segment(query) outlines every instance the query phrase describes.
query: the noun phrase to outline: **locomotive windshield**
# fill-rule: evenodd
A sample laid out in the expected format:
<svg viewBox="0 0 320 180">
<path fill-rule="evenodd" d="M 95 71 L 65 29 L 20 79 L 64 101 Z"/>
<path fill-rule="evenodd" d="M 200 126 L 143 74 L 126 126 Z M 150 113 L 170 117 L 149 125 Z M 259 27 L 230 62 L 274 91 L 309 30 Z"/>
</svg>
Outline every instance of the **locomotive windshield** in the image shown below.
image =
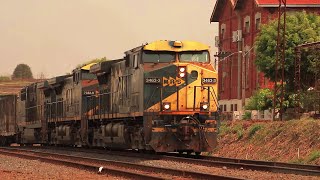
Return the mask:
<svg viewBox="0 0 320 180">
<path fill-rule="evenodd" d="M 204 63 L 209 61 L 209 53 L 206 51 L 189 51 L 185 52 L 181 52 L 179 55 L 179 60 L 182 62 L 199 62 Z"/>
<path fill-rule="evenodd" d="M 171 62 L 175 60 L 175 53 L 171 52 L 149 51 L 144 51 L 142 57 L 143 62 L 156 63 L 160 63 Z"/>
</svg>

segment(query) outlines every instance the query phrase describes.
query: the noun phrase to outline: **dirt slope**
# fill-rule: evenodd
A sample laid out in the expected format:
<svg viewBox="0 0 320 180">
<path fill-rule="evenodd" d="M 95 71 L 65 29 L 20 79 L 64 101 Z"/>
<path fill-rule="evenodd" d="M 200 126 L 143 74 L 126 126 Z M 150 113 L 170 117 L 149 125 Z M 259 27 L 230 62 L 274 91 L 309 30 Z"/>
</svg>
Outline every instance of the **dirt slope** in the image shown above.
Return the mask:
<svg viewBox="0 0 320 180">
<path fill-rule="evenodd" d="M 213 155 L 228 157 L 233 157 L 247 159 L 277 161 L 306 164 L 315 164 L 320 165 L 320 120 L 306 119 L 301 120 L 294 120 L 282 122 L 274 122 L 270 121 L 266 122 L 249 121 L 227 122 L 222 123 L 220 129 L 219 146 L 213 153 Z"/>
</svg>

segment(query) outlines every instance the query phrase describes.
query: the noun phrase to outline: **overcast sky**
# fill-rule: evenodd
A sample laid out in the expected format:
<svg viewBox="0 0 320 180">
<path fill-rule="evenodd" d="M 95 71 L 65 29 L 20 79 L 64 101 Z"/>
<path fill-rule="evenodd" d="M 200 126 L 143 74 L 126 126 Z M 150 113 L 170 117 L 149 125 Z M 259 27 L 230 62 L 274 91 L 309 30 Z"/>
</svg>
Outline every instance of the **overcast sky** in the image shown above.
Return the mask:
<svg viewBox="0 0 320 180">
<path fill-rule="evenodd" d="M 27 63 L 31 68 L 36 78 L 42 72 L 48 77 L 64 74 L 71 71 L 75 66 L 79 64 L 94 58 L 106 57 L 110 59 L 123 57 L 123 52 L 144 43 L 156 40 L 195 40 L 211 45 L 213 53 L 215 53 L 214 42 L 214 36 L 217 35 L 218 29 L 216 23 L 209 24 L 209 20 L 216 0 L 0 0 L 0 75 L 10 75 L 18 63 Z"/>
</svg>

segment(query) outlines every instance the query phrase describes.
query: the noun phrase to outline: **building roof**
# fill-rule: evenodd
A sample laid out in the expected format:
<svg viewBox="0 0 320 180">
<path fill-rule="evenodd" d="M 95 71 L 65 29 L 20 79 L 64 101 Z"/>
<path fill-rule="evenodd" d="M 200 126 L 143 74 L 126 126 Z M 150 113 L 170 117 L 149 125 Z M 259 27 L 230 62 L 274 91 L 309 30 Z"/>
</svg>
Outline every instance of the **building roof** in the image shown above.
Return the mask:
<svg viewBox="0 0 320 180">
<path fill-rule="evenodd" d="M 232 6 L 233 9 L 238 8 L 240 3 L 244 3 L 242 2 L 246 0 L 217 0 L 213 11 L 210 20 L 210 22 L 218 22 L 219 17 L 222 13 L 223 6 L 228 2 L 230 2 Z M 286 6 L 289 7 L 311 7 L 315 8 L 316 7 L 320 7 L 320 0 L 286 0 Z M 256 5 L 259 7 L 267 7 L 265 8 L 272 7 L 278 7 L 279 5 L 279 0 L 254 0 Z"/>
<path fill-rule="evenodd" d="M 320 7 L 320 1 L 318 0 L 286 0 L 287 7 Z M 256 4 L 260 7 L 278 7 L 279 5 L 279 0 L 255 0 Z"/>
</svg>

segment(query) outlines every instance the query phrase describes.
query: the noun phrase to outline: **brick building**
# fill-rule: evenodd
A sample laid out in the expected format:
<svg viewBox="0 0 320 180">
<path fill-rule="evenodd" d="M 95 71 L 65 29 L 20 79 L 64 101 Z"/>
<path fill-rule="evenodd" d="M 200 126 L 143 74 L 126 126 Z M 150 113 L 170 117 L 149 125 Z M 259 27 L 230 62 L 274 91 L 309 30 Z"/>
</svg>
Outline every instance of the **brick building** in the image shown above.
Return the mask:
<svg viewBox="0 0 320 180">
<path fill-rule="evenodd" d="M 219 49 L 219 53 L 227 52 L 227 56 L 219 59 L 218 67 L 219 77 L 219 87 L 220 107 L 223 112 L 241 111 L 245 103 L 258 88 L 272 87 L 273 83 L 264 77 L 263 73 L 258 72 L 254 64 L 255 58 L 253 45 L 256 37 L 259 32 L 260 26 L 278 17 L 278 12 L 279 0 L 217 0 L 209 22 L 219 22 L 219 36 L 216 37 L 216 45 Z M 320 12 L 320 0 L 287 0 L 287 11 L 300 11 L 304 10 L 308 12 Z"/>
</svg>

